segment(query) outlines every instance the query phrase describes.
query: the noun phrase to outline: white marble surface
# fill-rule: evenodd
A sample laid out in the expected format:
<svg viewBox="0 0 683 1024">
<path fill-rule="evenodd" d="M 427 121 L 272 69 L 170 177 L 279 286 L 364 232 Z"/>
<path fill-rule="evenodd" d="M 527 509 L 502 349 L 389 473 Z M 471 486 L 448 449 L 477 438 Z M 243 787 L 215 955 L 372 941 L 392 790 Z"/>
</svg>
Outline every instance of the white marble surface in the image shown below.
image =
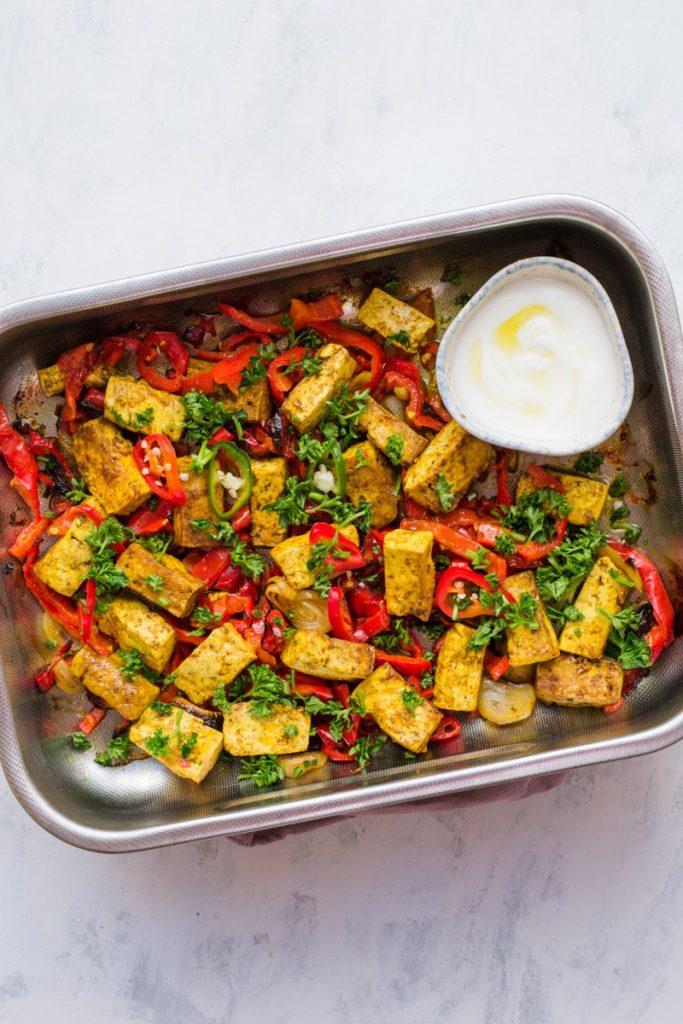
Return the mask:
<svg viewBox="0 0 683 1024">
<path fill-rule="evenodd" d="M 683 133 L 681 129 L 683 10 L 678 3 L 517 0 L 389 2 L 308 0 L 119 0 L 24 0 L 4 3 L 0 51 L 0 301 L 533 192 L 568 191 L 600 198 L 628 214 L 655 241 L 683 295 Z M 167 1024 L 285 1024 L 299 1015 L 332 1022 L 483 1022 L 521 1024 L 679 1020 L 683 988 L 683 772 L 680 746 L 646 758 L 577 771 L 558 789 L 526 800 L 459 811 L 360 818 L 262 848 L 244 849 L 220 840 L 113 859 L 69 848 L 38 829 L 3 788 L 0 1020 L 12 1024 L 140 1021 Z"/>
</svg>

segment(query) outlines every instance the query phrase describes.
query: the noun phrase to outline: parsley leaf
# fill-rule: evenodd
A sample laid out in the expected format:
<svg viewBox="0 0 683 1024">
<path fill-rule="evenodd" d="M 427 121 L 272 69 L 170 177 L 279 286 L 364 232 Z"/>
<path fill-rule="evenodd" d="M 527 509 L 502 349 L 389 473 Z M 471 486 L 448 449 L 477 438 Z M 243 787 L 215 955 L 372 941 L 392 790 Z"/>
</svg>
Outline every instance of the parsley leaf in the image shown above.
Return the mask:
<svg viewBox="0 0 683 1024">
<path fill-rule="evenodd" d="M 142 583 L 154 591 L 158 592 L 163 589 L 163 578 L 158 574 L 151 574 L 143 579 Z"/>
<path fill-rule="evenodd" d="M 403 703 L 407 711 L 414 716 L 417 707 L 424 703 L 424 698 L 412 687 L 406 687 L 401 694 Z"/>
<path fill-rule="evenodd" d="M 240 569 L 244 575 L 254 578 L 260 577 L 265 569 L 265 563 L 261 555 L 254 551 L 250 551 L 246 543 L 240 539 L 231 523 L 227 521 L 222 521 L 217 523 L 205 518 L 191 520 L 191 528 L 204 531 L 224 545 L 230 548 L 232 565 Z"/>
<path fill-rule="evenodd" d="M 610 484 L 608 493 L 613 498 L 621 498 L 627 492 L 629 485 L 626 477 L 622 474 L 617 474 L 617 475 Z"/>
<path fill-rule="evenodd" d="M 615 656 L 625 671 L 638 668 L 648 668 L 651 664 L 651 656 L 650 649 L 644 637 L 638 634 L 641 624 L 640 613 L 632 606 L 627 606 L 614 615 L 600 609 L 601 613 L 609 619 L 612 625 L 612 629 L 608 638 L 608 652 Z"/>
<path fill-rule="evenodd" d="M 78 732 L 71 733 L 69 737 L 72 747 L 77 750 L 84 750 L 92 747 L 92 743 L 82 731 L 76 731 Z"/>
<path fill-rule="evenodd" d="M 128 585 L 128 579 L 125 572 L 115 567 L 116 554 L 114 549 L 114 545 L 121 543 L 133 534 L 115 519 L 110 517 L 85 536 L 85 540 L 93 552 L 86 578 L 94 579 L 97 585 L 98 595 L 101 598 Z"/>
<path fill-rule="evenodd" d="M 123 676 L 128 679 L 133 680 L 136 675 L 140 675 L 152 682 L 156 682 L 159 678 L 159 674 L 146 666 L 142 657 L 138 650 L 126 650 L 119 648 L 116 653 L 118 659 L 120 663 L 120 669 Z"/>
<path fill-rule="evenodd" d="M 151 754 L 156 757 L 168 756 L 170 752 L 170 737 L 164 734 L 160 728 L 157 728 L 152 736 L 145 741 L 145 748 Z"/>
<path fill-rule="evenodd" d="M 294 706 L 296 701 L 290 694 L 288 681 L 279 677 L 268 665 L 258 664 L 249 666 L 247 670 L 251 683 L 251 688 L 246 696 L 250 703 L 249 711 L 254 718 L 268 718 L 272 712 L 272 704 L 282 704 Z"/>
<path fill-rule="evenodd" d="M 152 702 L 150 706 L 152 709 L 163 716 L 169 716 L 173 710 L 173 706 L 169 703 L 157 700 Z"/>
<path fill-rule="evenodd" d="M 545 605 L 554 604 L 565 599 L 588 574 L 596 561 L 598 549 L 604 544 L 606 536 L 593 521 L 589 526 L 577 529 L 572 536 L 567 537 L 547 558 L 547 564 L 536 570 L 536 580 L 540 596 Z"/>
<path fill-rule="evenodd" d="M 450 511 L 455 506 L 455 488 L 447 481 L 443 472 L 440 472 L 435 485 L 435 490 L 442 508 L 446 511 Z"/>
<path fill-rule="evenodd" d="M 384 452 L 386 456 L 391 463 L 395 466 L 399 465 L 404 452 L 404 437 L 399 433 L 389 435 L 386 441 Z"/>
<path fill-rule="evenodd" d="M 494 544 L 494 551 L 504 556 L 509 556 L 515 554 L 516 550 L 516 544 L 509 534 L 500 533 L 495 539 Z"/>
<path fill-rule="evenodd" d="M 490 561 L 490 557 L 487 551 L 482 546 L 475 549 L 471 562 L 472 568 L 477 569 L 488 568 Z"/>
<path fill-rule="evenodd" d="M 555 518 L 565 518 L 572 509 L 564 495 L 550 488 L 540 488 L 522 496 L 516 504 L 507 509 L 501 523 L 515 533 L 524 534 L 528 540 L 549 541 L 554 536 L 556 528 Z"/>
<path fill-rule="evenodd" d="M 578 473 L 589 474 L 597 472 L 604 460 L 604 456 L 598 452 L 591 451 L 584 452 L 578 456 L 574 463 L 574 468 Z"/>
<path fill-rule="evenodd" d="M 274 755 L 262 755 L 253 757 L 245 757 L 241 759 L 240 769 L 238 780 L 250 780 L 259 788 L 271 786 L 284 779 L 284 770 Z"/>
<path fill-rule="evenodd" d="M 268 364 L 277 354 L 274 342 L 271 341 L 265 344 L 259 345 L 256 354 L 251 357 L 247 365 L 242 372 L 239 388 L 241 392 L 254 384 L 265 378 Z"/>
<path fill-rule="evenodd" d="M 136 537 L 136 543 L 140 545 L 153 554 L 157 561 L 160 561 L 167 551 L 173 539 L 173 534 L 163 531 L 148 535 Z"/>
<path fill-rule="evenodd" d="M 373 754 L 377 753 L 388 739 L 387 735 L 382 732 L 372 736 L 363 736 L 359 737 L 349 751 L 358 763 L 360 769 L 363 770 L 367 767 Z"/>
<path fill-rule="evenodd" d="M 191 444 L 199 444 L 203 441 L 207 440 L 218 430 L 229 422 L 235 431 L 238 437 L 242 438 L 242 423 L 246 417 L 243 409 L 231 413 L 219 402 L 215 401 L 207 395 L 198 391 L 192 390 L 182 397 L 185 408 L 185 420 L 184 441 Z"/>
<path fill-rule="evenodd" d="M 228 700 L 225 689 L 225 684 L 220 683 L 216 688 L 212 696 L 212 702 L 218 709 L 224 713 L 229 713 L 230 709 L 230 703 Z"/>
<path fill-rule="evenodd" d="M 385 345 L 388 346 L 392 344 L 405 348 L 411 347 L 411 336 L 409 332 L 405 330 L 400 330 L 396 333 L 385 337 Z"/>
<path fill-rule="evenodd" d="M 83 479 L 74 477 L 71 487 L 65 494 L 66 499 L 73 504 L 80 504 L 86 501 L 90 496 L 85 482 Z"/>
<path fill-rule="evenodd" d="M 95 759 L 96 763 L 104 766 L 113 767 L 124 763 L 128 758 L 130 751 L 131 742 L 127 734 L 123 734 L 110 740 L 104 751 L 96 755 Z"/>
<path fill-rule="evenodd" d="M 642 527 L 636 524 L 631 523 L 624 529 L 624 541 L 626 544 L 633 545 L 638 541 L 642 533 Z"/>
<path fill-rule="evenodd" d="M 353 391 L 345 383 L 335 398 L 330 399 L 327 404 L 326 412 L 319 426 L 324 438 L 338 440 L 343 451 L 362 435 L 359 425 L 359 419 L 366 412 L 370 396 L 369 389 Z"/>
</svg>

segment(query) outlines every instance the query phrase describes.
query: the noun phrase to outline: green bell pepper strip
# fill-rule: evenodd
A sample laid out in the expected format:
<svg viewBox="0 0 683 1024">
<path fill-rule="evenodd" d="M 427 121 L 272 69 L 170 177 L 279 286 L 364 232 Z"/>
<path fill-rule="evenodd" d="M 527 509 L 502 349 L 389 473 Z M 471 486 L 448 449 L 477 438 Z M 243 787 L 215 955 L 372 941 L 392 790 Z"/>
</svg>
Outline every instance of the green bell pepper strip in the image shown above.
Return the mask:
<svg viewBox="0 0 683 1024">
<path fill-rule="evenodd" d="M 253 487 L 253 474 L 250 460 L 248 455 L 231 442 L 220 442 L 213 447 L 214 456 L 209 465 L 208 476 L 208 494 L 210 506 L 216 518 L 222 521 L 231 520 L 234 516 L 249 500 Z M 217 488 L 222 486 L 217 476 L 218 462 L 217 456 L 220 451 L 224 451 L 244 482 L 238 493 L 237 497 L 228 510 L 222 510 L 216 498 Z"/>
<path fill-rule="evenodd" d="M 337 496 L 343 500 L 346 496 L 346 471 L 342 452 L 339 443 L 334 440 L 330 440 L 325 445 L 322 450 L 320 458 L 310 465 L 306 479 L 310 482 L 318 468 L 321 465 L 332 469 L 337 481 Z"/>
</svg>

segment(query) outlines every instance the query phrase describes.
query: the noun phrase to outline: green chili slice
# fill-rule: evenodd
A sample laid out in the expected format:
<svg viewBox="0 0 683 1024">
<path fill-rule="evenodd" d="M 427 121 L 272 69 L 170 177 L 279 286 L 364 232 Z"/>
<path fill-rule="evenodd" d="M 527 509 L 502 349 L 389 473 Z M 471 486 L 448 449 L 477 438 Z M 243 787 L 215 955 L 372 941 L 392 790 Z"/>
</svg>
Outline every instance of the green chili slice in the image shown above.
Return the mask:
<svg viewBox="0 0 683 1024">
<path fill-rule="evenodd" d="M 253 486 L 253 474 L 250 460 L 248 455 L 231 442 L 221 442 L 213 446 L 214 456 L 209 465 L 208 476 L 208 495 L 211 508 L 217 519 L 228 522 L 249 500 Z M 230 462 L 244 482 L 230 508 L 224 511 L 217 500 L 218 488 L 223 486 L 220 481 L 217 474 L 220 468 L 218 460 L 218 455 L 221 451 L 225 452 Z"/>
</svg>

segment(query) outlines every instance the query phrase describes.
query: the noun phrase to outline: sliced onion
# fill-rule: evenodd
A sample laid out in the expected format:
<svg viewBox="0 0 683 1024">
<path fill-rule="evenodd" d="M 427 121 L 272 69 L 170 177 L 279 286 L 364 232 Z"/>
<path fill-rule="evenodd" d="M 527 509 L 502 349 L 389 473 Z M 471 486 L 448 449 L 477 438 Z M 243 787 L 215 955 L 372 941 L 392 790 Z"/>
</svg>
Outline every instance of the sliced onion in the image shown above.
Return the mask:
<svg viewBox="0 0 683 1024">
<path fill-rule="evenodd" d="M 295 628 L 302 630 L 312 630 L 326 632 L 330 631 L 331 627 L 327 611 L 327 599 L 320 597 L 315 590 L 296 590 L 282 577 L 277 577 L 268 583 L 266 590 L 266 597 L 276 608 L 284 614 Z"/>
<path fill-rule="evenodd" d="M 73 694 L 83 693 L 85 690 L 83 683 L 73 673 L 64 659 L 60 659 L 54 666 L 55 683 L 59 689 L 66 693 Z"/>
<path fill-rule="evenodd" d="M 478 698 L 478 711 L 483 718 L 497 725 L 505 725 L 521 721 L 529 717 L 533 711 L 536 701 L 536 692 L 534 687 L 528 684 L 516 685 L 507 683 L 501 680 L 495 681 L 485 677 L 482 681 Z"/>
<path fill-rule="evenodd" d="M 282 768 L 286 778 L 296 779 L 307 773 L 317 771 L 325 765 L 328 759 L 327 755 L 321 751 L 307 751 L 307 752 L 284 755 L 280 755 L 277 759 Z"/>
<path fill-rule="evenodd" d="M 69 637 L 59 623 L 46 612 L 43 612 L 39 624 L 39 629 L 42 639 L 47 643 L 56 647 L 60 647 Z"/>
</svg>

